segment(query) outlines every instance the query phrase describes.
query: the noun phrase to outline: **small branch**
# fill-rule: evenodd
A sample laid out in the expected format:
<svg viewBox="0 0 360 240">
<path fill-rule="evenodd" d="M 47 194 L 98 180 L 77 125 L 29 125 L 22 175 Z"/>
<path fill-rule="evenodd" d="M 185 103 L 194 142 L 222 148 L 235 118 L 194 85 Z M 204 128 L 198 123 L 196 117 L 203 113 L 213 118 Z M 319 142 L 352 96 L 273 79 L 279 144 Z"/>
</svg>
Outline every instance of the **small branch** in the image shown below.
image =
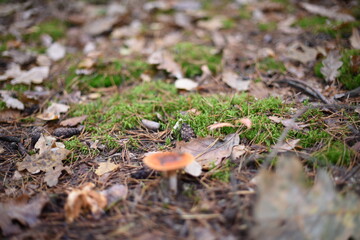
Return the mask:
<svg viewBox="0 0 360 240">
<path fill-rule="evenodd" d="M 331 104 L 331 101 L 329 100 L 318 91 L 307 84 L 305 82 L 293 79 L 288 79 L 284 78 L 286 79 L 278 80 L 274 81 L 275 83 L 286 84 L 297 89 L 310 96 L 316 98 L 320 100 L 324 103 L 327 104 Z"/>
</svg>

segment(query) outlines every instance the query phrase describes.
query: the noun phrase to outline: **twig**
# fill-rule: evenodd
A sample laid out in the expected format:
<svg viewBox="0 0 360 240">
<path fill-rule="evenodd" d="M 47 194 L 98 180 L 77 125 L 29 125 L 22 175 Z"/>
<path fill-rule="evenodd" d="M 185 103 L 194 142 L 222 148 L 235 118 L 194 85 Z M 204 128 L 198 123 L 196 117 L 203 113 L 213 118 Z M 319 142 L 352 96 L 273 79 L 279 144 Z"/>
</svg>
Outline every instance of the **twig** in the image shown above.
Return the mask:
<svg viewBox="0 0 360 240">
<path fill-rule="evenodd" d="M 300 90 L 301 91 L 310 96 L 316 98 L 320 100 L 324 103 L 327 104 L 331 104 L 331 101 L 329 100 L 318 91 L 307 84 L 305 82 L 293 79 L 285 79 L 273 81 L 276 83 L 284 83 L 289 85 L 290 86 Z"/>
<path fill-rule="evenodd" d="M 345 93 L 340 94 L 336 94 L 334 97 L 335 99 L 348 98 L 352 98 L 360 96 L 360 87 L 357 88 L 352 90 Z"/>
</svg>

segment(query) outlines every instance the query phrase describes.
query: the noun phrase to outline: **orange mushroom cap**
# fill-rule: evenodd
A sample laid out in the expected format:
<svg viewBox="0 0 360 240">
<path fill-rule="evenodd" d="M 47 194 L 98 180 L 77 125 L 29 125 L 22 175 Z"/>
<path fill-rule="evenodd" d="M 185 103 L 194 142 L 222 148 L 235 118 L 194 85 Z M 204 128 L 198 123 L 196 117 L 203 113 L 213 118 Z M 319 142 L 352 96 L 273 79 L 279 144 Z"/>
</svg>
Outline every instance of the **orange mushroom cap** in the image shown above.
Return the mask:
<svg viewBox="0 0 360 240">
<path fill-rule="evenodd" d="M 158 152 L 160 153 L 155 153 L 145 157 L 142 161 L 150 168 L 159 171 L 170 171 L 179 169 L 183 168 L 195 160 L 194 156 L 189 153 L 164 152 Z"/>
</svg>

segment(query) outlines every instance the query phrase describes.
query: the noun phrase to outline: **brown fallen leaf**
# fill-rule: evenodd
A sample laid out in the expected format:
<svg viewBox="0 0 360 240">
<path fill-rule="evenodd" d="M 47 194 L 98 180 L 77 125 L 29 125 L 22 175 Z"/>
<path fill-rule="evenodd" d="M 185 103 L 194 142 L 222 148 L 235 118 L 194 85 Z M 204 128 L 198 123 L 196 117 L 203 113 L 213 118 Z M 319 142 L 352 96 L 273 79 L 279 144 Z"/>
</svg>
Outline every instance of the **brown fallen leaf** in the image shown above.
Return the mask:
<svg viewBox="0 0 360 240">
<path fill-rule="evenodd" d="M 304 2 L 300 2 L 300 5 L 309 12 L 314 14 L 318 14 L 318 15 L 327 17 L 333 19 L 343 22 L 350 22 L 355 21 L 355 18 L 352 16 L 351 15 L 339 12 L 337 8 L 331 8 L 319 5 L 312 4 Z"/>
<path fill-rule="evenodd" d="M 21 101 L 16 98 L 12 97 L 12 93 L 9 91 L 0 91 L 0 95 L 2 96 L 2 99 L 5 103 L 8 108 L 16 109 L 21 110 L 23 110 L 25 106 L 24 105 Z"/>
<path fill-rule="evenodd" d="M 309 47 L 299 42 L 295 42 L 288 47 L 286 55 L 289 58 L 300 62 L 304 64 L 315 60 L 317 56 L 318 52 L 318 50 L 314 48 Z"/>
<path fill-rule="evenodd" d="M 278 151 L 279 152 L 285 152 L 295 149 L 295 148 L 297 144 L 300 140 L 301 139 L 292 139 L 294 140 L 289 140 L 280 146 L 276 148 Z"/>
<path fill-rule="evenodd" d="M 354 28 L 352 30 L 352 37 L 351 35 L 350 40 L 351 46 L 355 49 L 360 49 L 360 34 L 358 29 Z"/>
<path fill-rule="evenodd" d="M 175 62 L 172 56 L 168 52 L 159 50 L 161 51 L 157 51 L 150 55 L 148 59 L 148 63 L 151 64 L 158 65 L 157 67 L 158 69 L 162 69 L 170 73 L 177 78 L 182 78 L 183 76 L 182 71 L 180 65 Z"/>
<path fill-rule="evenodd" d="M 322 62 L 323 65 L 320 70 L 321 72 L 325 77 L 325 81 L 328 82 L 333 82 L 340 74 L 340 72 L 338 71 L 343 64 L 343 63 L 341 60 L 341 53 L 340 55 L 338 51 L 331 51 L 328 55 Z"/>
<path fill-rule="evenodd" d="M 216 123 L 214 124 L 213 124 L 207 127 L 210 131 L 220 128 L 227 127 L 235 127 L 233 124 L 229 123 Z"/>
<path fill-rule="evenodd" d="M 99 218 L 103 211 L 103 209 L 107 205 L 107 201 L 106 197 L 102 194 L 92 189 L 96 186 L 92 183 L 87 183 L 78 189 L 73 189 L 69 194 L 66 201 L 65 208 L 66 221 L 70 223 L 74 221 L 80 214 L 82 210 L 90 210 L 95 218 Z"/>
<path fill-rule="evenodd" d="M 282 126 L 289 127 L 295 130 L 300 130 L 302 129 L 307 125 L 303 124 L 301 125 L 293 121 L 295 120 L 291 119 L 284 119 L 279 117 L 273 116 L 269 116 L 268 118 L 272 121 L 276 123 L 280 123 L 284 125 Z"/>
<path fill-rule="evenodd" d="M 71 171 L 69 167 L 64 167 L 62 163 L 62 159 L 63 161 L 71 151 L 67 150 L 63 144 L 53 141 L 52 137 L 42 135 L 37 142 L 34 147 L 40 149 L 40 154 L 30 155 L 26 156 L 24 160 L 16 164 L 19 171 L 28 170 L 31 174 L 35 174 L 41 171 L 46 172 L 44 180 L 49 187 L 55 186 L 58 182 L 58 178 L 63 170 L 67 171 L 70 175 Z"/>
<path fill-rule="evenodd" d="M 254 208 L 255 225 L 251 230 L 252 239 L 265 239 L 269 240 L 290 239 L 332 239 L 330 240 L 360 239 L 360 233 L 359 229 L 360 223 L 360 200 L 357 194 L 347 191 L 338 193 L 335 189 L 335 185 L 328 173 L 321 169 L 315 178 L 315 182 L 310 188 L 310 181 L 305 178 L 305 175 L 300 161 L 293 156 L 283 156 L 277 161 L 276 172 L 266 170 L 262 170 L 256 178 L 257 188 L 257 201 Z"/>
<path fill-rule="evenodd" d="M 84 116 L 70 118 L 62 121 L 60 123 L 61 126 L 65 126 L 72 127 L 78 125 L 78 124 L 83 122 L 88 116 L 86 115 L 82 115 Z"/>
<path fill-rule="evenodd" d="M 16 110 L 8 109 L 4 109 L 6 110 L 0 111 L 0 122 L 11 123 L 17 121 L 21 116 L 20 112 Z"/>
<path fill-rule="evenodd" d="M 61 113 L 64 113 L 68 111 L 70 107 L 68 105 L 57 103 L 52 103 L 51 106 L 46 109 L 42 114 L 38 114 L 37 117 L 38 118 L 47 121 L 59 119 Z"/>
<path fill-rule="evenodd" d="M 238 145 L 240 141 L 239 135 L 235 133 L 236 134 L 228 134 L 222 141 L 218 138 L 209 137 L 205 138 L 200 138 L 194 139 L 188 142 L 177 142 L 176 147 L 176 151 L 181 152 L 186 152 L 191 154 L 196 157 L 196 160 L 203 168 L 208 169 L 212 167 L 220 164 L 222 160 L 230 156 L 232 151 L 233 146 Z"/>
<path fill-rule="evenodd" d="M 251 80 L 242 77 L 238 74 L 232 71 L 228 70 L 227 70 L 223 72 L 222 77 L 222 81 L 232 88 L 238 91 L 245 91 L 249 89 L 249 86 L 251 82 Z"/>
<path fill-rule="evenodd" d="M 106 173 L 116 170 L 116 169 L 120 167 L 119 166 L 118 164 L 115 164 L 109 161 L 105 162 L 103 162 L 99 163 L 99 165 L 97 169 L 96 168 L 95 173 L 99 176 L 101 176 Z"/>
<path fill-rule="evenodd" d="M 11 235 L 20 233 L 23 231 L 23 227 L 34 227 L 39 221 L 38 217 L 41 213 L 42 209 L 49 200 L 48 196 L 45 194 L 40 194 L 33 198 L 28 202 L 28 198 L 23 198 L 13 201 L 5 203 L 0 203 L 0 227 L 2 230 L 2 234 L 6 237 Z"/>
<path fill-rule="evenodd" d="M 241 118 L 241 119 L 234 121 L 237 123 L 241 123 L 247 127 L 247 129 L 250 129 L 252 125 L 252 123 L 251 119 L 247 118 Z"/>
</svg>

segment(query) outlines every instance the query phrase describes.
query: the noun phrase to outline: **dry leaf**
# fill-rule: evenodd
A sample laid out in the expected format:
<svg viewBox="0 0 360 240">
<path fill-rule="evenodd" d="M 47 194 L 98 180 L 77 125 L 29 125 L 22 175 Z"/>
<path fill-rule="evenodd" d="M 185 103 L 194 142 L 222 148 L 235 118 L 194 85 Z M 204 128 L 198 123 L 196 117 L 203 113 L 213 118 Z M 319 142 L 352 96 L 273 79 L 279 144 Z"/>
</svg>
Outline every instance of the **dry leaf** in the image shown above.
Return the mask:
<svg viewBox="0 0 360 240">
<path fill-rule="evenodd" d="M 96 186 L 92 183 L 87 183 L 79 189 L 72 190 L 69 194 L 66 201 L 65 208 L 66 221 L 70 223 L 74 221 L 80 214 L 82 210 L 90 210 L 95 218 L 99 218 L 103 210 L 107 204 L 107 200 L 104 195 L 92 189 Z"/>
<path fill-rule="evenodd" d="M 110 31 L 114 25 L 115 25 L 118 20 L 118 18 L 116 17 L 104 17 L 106 18 L 101 18 L 96 20 L 92 22 L 88 22 L 84 27 L 85 34 L 86 33 L 92 35 L 92 36 L 99 35 L 106 32 Z"/>
<path fill-rule="evenodd" d="M 229 134 L 222 140 L 215 138 L 210 137 L 204 138 L 193 139 L 188 142 L 177 142 L 176 147 L 177 152 L 186 152 L 191 154 L 196 157 L 196 160 L 203 168 L 208 169 L 212 167 L 220 164 L 222 160 L 230 156 L 232 151 L 233 146 L 238 145 L 240 140 L 239 135 L 237 134 Z"/>
<path fill-rule="evenodd" d="M 358 29 L 354 28 L 352 30 L 352 37 L 351 35 L 350 40 L 351 46 L 355 49 L 360 49 L 360 34 Z"/>
<path fill-rule="evenodd" d="M 183 89 L 189 91 L 195 90 L 198 86 L 198 83 L 193 81 L 193 80 L 185 78 L 180 78 L 182 79 L 177 79 L 175 82 L 175 87 L 178 89 Z"/>
<path fill-rule="evenodd" d="M 20 68 L 20 65 L 12 63 L 13 64 L 10 64 L 9 68 L 6 70 L 4 75 L 0 75 L 0 81 L 6 80 L 12 78 L 16 78 L 18 77 L 23 73 Z"/>
<path fill-rule="evenodd" d="M 0 91 L 0 95 L 2 96 L 2 99 L 5 103 L 8 108 L 16 109 L 21 110 L 25 109 L 24 108 L 24 104 L 20 101 L 17 99 L 12 97 L 10 92 L 8 91 Z"/>
<path fill-rule="evenodd" d="M 49 58 L 54 61 L 57 61 L 61 59 L 65 56 L 66 52 L 66 50 L 64 46 L 60 44 L 55 42 L 48 48 L 46 52 Z"/>
<path fill-rule="evenodd" d="M 320 70 L 321 72 L 325 77 L 326 82 L 333 82 L 340 74 L 339 70 L 343 63 L 341 60 L 341 55 L 336 51 L 331 51 L 328 55 L 322 62 L 323 65 Z"/>
<path fill-rule="evenodd" d="M 55 186 L 58 182 L 58 178 L 63 170 L 67 171 L 70 175 L 71 171 L 69 167 L 64 167 L 61 160 L 64 160 L 70 152 L 69 150 L 65 149 L 64 144 L 53 141 L 51 137 L 42 135 L 37 142 L 34 147 L 40 149 L 40 154 L 30 155 L 26 156 L 24 160 L 16 164 L 19 171 L 28 170 L 31 174 L 35 174 L 41 171 L 46 172 L 45 177 L 45 181 L 49 187 Z"/>
<path fill-rule="evenodd" d="M 278 151 L 279 152 L 285 152 L 295 149 L 295 148 L 297 144 L 300 140 L 301 139 L 296 139 L 292 140 L 289 140 L 280 146 L 276 148 Z"/>
<path fill-rule="evenodd" d="M 109 188 L 100 192 L 103 196 L 104 195 L 107 200 L 107 206 L 111 206 L 112 205 L 120 200 L 122 200 L 126 199 L 128 191 L 128 189 L 125 185 L 119 184 L 115 184 Z"/>
<path fill-rule="evenodd" d="M 295 130 L 299 130 L 304 129 L 302 128 L 306 125 L 300 125 L 297 123 L 293 121 L 295 120 L 291 119 L 285 119 L 274 116 L 269 116 L 268 118 L 272 121 L 276 123 L 282 123 L 284 127 L 289 127 Z"/>
<path fill-rule="evenodd" d="M 105 162 L 103 162 L 99 163 L 99 165 L 95 172 L 98 176 L 101 176 L 106 173 L 116 170 L 116 169 L 120 167 L 119 166 L 118 164 L 115 164 L 109 161 Z"/>
<path fill-rule="evenodd" d="M 214 31 L 218 30 L 223 27 L 223 23 L 224 19 L 223 17 L 215 17 L 209 20 L 205 20 L 199 21 L 197 23 L 198 27 L 203 28 L 210 31 Z"/>
<path fill-rule="evenodd" d="M 233 160 L 235 160 L 247 153 L 251 151 L 244 145 L 237 145 L 233 147 L 233 152 L 232 150 L 231 157 L 229 157 Z"/>
<path fill-rule="evenodd" d="M 28 203 L 27 198 L 23 198 L 18 200 L 19 201 L 14 201 L 6 203 L 0 203 L 0 227 L 4 236 L 8 236 L 21 233 L 23 230 L 24 226 L 33 227 L 39 222 L 38 218 L 42 210 L 45 205 L 49 200 L 48 196 L 44 194 L 41 194 L 36 197 L 32 198 Z"/>
<path fill-rule="evenodd" d="M 350 192 L 346 194 L 336 192 L 332 181 L 328 174 L 324 171 L 319 172 L 314 185 L 309 189 L 309 181 L 305 179 L 300 161 L 294 157 L 282 157 L 277 161 L 276 173 L 266 170 L 262 170 L 257 177 L 258 193 L 258 198 L 254 209 L 254 213 L 256 225 L 251 231 L 253 239 L 281 240 L 290 239 L 320 239 L 335 240 L 360 239 L 360 202 L 358 196 Z"/>
<path fill-rule="evenodd" d="M 5 110 L 0 111 L 0 122 L 11 123 L 15 121 L 21 117 L 20 112 L 16 110 L 9 109 L 5 109 Z"/>
<path fill-rule="evenodd" d="M 220 128 L 227 127 L 235 127 L 233 124 L 229 123 L 216 123 L 214 124 L 213 124 L 207 127 L 210 131 Z"/>
<path fill-rule="evenodd" d="M 317 49 L 306 46 L 304 44 L 297 42 L 295 42 L 295 43 L 288 47 L 286 55 L 289 58 L 300 62 L 304 64 L 315 60 L 317 56 L 318 52 L 318 50 Z"/>
<path fill-rule="evenodd" d="M 341 13 L 338 12 L 336 8 L 331 9 L 331 8 L 313 4 L 308 3 L 304 2 L 300 2 L 300 5 L 309 12 L 315 14 L 319 14 L 317 15 L 323 16 L 340 21 L 345 22 L 350 22 L 355 21 L 355 18 L 352 16 L 347 14 Z"/>
<path fill-rule="evenodd" d="M 233 71 L 228 70 L 223 72 L 222 77 L 223 82 L 224 82 L 232 88 L 238 91 L 245 91 L 249 89 L 249 86 L 251 82 L 250 79 L 246 79 L 242 77 Z"/>
<path fill-rule="evenodd" d="M 241 119 L 234 121 L 237 123 L 241 123 L 245 125 L 248 129 L 250 129 L 252 125 L 252 121 L 248 118 L 241 118 Z"/>
<path fill-rule="evenodd" d="M 57 103 L 52 103 L 50 107 L 45 110 L 42 114 L 39 114 L 38 113 L 37 118 L 48 121 L 50 120 L 54 120 L 59 119 L 61 113 L 64 113 L 68 111 L 70 107 L 68 105 Z"/>
<path fill-rule="evenodd" d="M 200 176 L 202 172 L 202 168 L 200 164 L 196 161 L 194 161 L 188 165 L 184 168 L 184 171 L 190 175 L 195 176 L 193 177 L 197 177 Z"/>
<path fill-rule="evenodd" d="M 141 121 L 144 126 L 148 129 L 153 130 L 158 130 L 160 127 L 160 123 L 153 121 L 145 119 L 142 119 Z"/>
<path fill-rule="evenodd" d="M 90 69 L 94 67 L 96 62 L 96 60 L 92 58 L 86 57 L 88 58 L 83 59 L 78 65 L 78 68 L 83 69 Z"/>
<path fill-rule="evenodd" d="M 42 83 L 44 79 L 48 77 L 50 68 L 48 67 L 50 66 L 42 66 L 40 67 L 34 67 L 28 71 L 22 71 L 22 73 L 11 81 L 11 84 L 21 84 L 21 83 L 25 84 L 30 85 L 31 83 L 38 84 Z"/>
<path fill-rule="evenodd" d="M 155 52 L 149 56 L 148 61 L 149 64 L 153 64 L 158 65 L 157 68 L 165 70 L 170 73 L 174 76 L 179 79 L 183 77 L 183 76 L 180 65 L 175 62 L 172 57 L 168 52 L 159 50 Z"/>
<path fill-rule="evenodd" d="M 75 126 L 82 122 L 89 116 L 85 115 L 82 115 L 84 116 L 70 118 L 62 121 L 60 123 L 61 126 L 71 126 L 69 127 Z"/>
</svg>

